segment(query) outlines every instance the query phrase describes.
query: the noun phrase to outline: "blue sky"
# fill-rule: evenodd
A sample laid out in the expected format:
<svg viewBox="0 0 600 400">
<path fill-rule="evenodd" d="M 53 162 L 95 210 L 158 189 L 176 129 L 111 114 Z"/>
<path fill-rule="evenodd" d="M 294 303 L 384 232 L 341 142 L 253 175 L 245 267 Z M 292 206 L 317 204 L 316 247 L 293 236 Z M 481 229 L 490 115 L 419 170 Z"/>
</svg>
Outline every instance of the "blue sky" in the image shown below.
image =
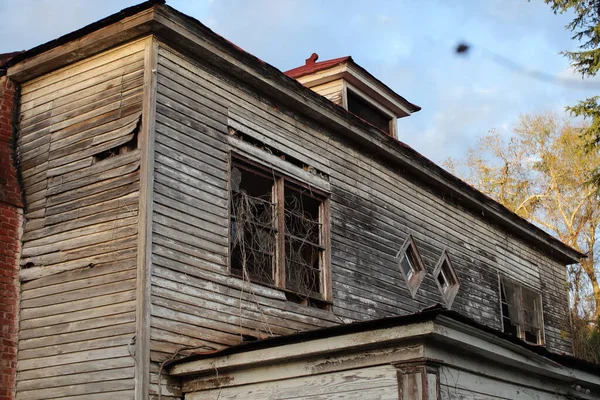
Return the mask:
<svg viewBox="0 0 600 400">
<path fill-rule="evenodd" d="M 568 61 L 558 52 L 576 47 L 564 25 L 570 21 L 570 15 L 555 15 L 542 0 L 345 0 L 166 0 L 169 5 L 198 19 L 224 37 L 283 71 L 301 65 L 312 52 L 317 52 L 322 60 L 348 55 L 397 92 L 424 109 L 398 122 L 399 138 L 439 164 L 448 157 L 461 157 L 477 138 L 494 128 L 506 134 L 521 114 L 552 111 L 563 113 L 564 107 L 598 92 L 598 86 L 587 89 L 560 86 L 534 80 L 529 76 L 509 70 L 495 63 L 482 49 L 489 49 L 526 67 L 564 78 L 581 79 L 569 69 Z M 0 53 L 31 48 L 139 2 L 127 0 L 0 0 L 0 20 L 4 21 L 0 38 Z M 467 57 L 457 57 L 452 49 L 461 40 L 475 45 Z"/>
</svg>

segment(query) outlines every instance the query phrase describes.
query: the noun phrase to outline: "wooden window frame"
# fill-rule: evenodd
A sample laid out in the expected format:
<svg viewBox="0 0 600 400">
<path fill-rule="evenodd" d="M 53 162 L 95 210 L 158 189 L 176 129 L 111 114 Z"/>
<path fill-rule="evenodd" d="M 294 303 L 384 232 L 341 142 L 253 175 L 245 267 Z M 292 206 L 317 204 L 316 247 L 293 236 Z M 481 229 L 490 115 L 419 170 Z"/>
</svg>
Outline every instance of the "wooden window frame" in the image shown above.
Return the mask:
<svg viewBox="0 0 600 400">
<path fill-rule="evenodd" d="M 441 256 L 434 269 L 433 276 L 436 283 L 442 295 L 442 297 L 448 309 L 450 309 L 456 296 L 460 287 L 460 282 L 459 280 L 452 262 L 450 258 L 448 249 L 444 249 Z M 445 287 L 439 282 L 439 275 L 441 274 L 447 283 Z"/>
<path fill-rule="evenodd" d="M 275 206 L 275 255 L 272 266 L 273 280 L 273 285 L 258 280 L 253 283 L 278 289 L 284 292 L 288 300 L 292 300 L 299 304 L 310 305 L 320 308 L 328 308 L 332 301 L 331 274 L 330 208 L 330 201 L 329 194 L 285 173 L 276 170 L 260 162 L 252 160 L 236 153 L 230 153 L 229 172 L 237 164 L 241 164 L 247 169 L 251 168 L 258 173 L 273 176 L 273 186 L 271 191 L 272 201 Z M 318 223 L 320 224 L 319 235 L 321 249 L 319 256 L 319 293 L 314 292 L 309 295 L 303 295 L 286 287 L 285 232 L 285 189 L 287 185 L 308 190 L 309 194 L 302 193 L 319 202 L 319 214 Z M 231 267 L 231 253 L 228 264 L 229 273 L 236 276 Z M 232 189 L 230 184 L 229 210 L 231 214 Z M 231 232 L 229 238 L 231 242 Z M 230 252 L 232 248 L 230 243 Z M 284 207 L 280 207 L 283 203 Z"/>
<path fill-rule="evenodd" d="M 361 91 L 360 89 L 344 80 L 343 83 L 343 97 L 342 102 L 345 109 L 349 111 L 348 96 L 349 98 L 348 92 L 350 92 L 380 112 L 384 116 L 388 117 L 388 127 L 389 133 L 386 132 L 386 134 L 392 137 L 397 138 L 397 119 L 395 115 L 390 111 Z"/>
<path fill-rule="evenodd" d="M 504 332 L 514 336 L 528 343 L 536 345 L 545 345 L 545 332 L 542 296 L 540 292 L 504 276 L 499 275 L 499 298 L 501 315 L 502 329 Z M 535 296 L 536 300 L 535 305 L 536 310 L 535 311 L 537 317 L 539 328 L 538 327 L 537 340 L 534 342 L 527 339 L 526 332 L 523 327 L 523 313 L 524 309 L 522 291 L 526 291 Z M 506 332 L 504 325 L 504 320 L 507 318 L 503 311 L 505 306 L 503 298 L 506 298 L 506 308 L 510 310 L 509 300 L 505 288 L 507 283 L 513 286 L 513 288 L 517 291 L 519 300 L 518 311 L 519 315 L 517 324 L 512 324 L 512 318 L 509 314 L 508 319 L 512 325 L 516 328 L 516 335 L 510 332 Z"/>
<path fill-rule="evenodd" d="M 418 290 L 427 272 L 426 268 L 421 257 L 413 237 L 409 234 L 398 253 L 396 257 L 400 271 L 406 283 L 412 297 L 415 298 Z M 402 262 L 406 258 L 409 262 L 411 273 L 407 274 L 402 266 Z M 412 254 L 412 260 L 409 256 L 409 250 Z"/>
</svg>

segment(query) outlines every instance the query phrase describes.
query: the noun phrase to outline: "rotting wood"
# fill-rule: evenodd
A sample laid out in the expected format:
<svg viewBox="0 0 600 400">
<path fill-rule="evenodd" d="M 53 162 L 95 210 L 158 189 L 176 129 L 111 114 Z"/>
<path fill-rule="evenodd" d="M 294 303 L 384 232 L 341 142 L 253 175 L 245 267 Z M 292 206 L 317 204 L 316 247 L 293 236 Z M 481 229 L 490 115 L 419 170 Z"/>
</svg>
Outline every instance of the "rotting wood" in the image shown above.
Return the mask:
<svg viewBox="0 0 600 400">
<path fill-rule="evenodd" d="M 98 154 L 135 139 L 140 124 L 143 87 L 143 44 L 136 42 L 25 83 L 21 100 L 22 116 L 18 149 L 22 157 L 27 222 L 24 227 L 20 276 L 23 290 L 20 315 L 18 398 L 27 399 L 58 397 L 81 398 L 105 397 L 109 393 L 121 393 L 126 398 L 133 393 L 135 372 L 131 341 L 135 335 L 137 234 L 138 230 L 139 176 L 141 152 L 136 150 L 100 160 Z M 48 382 L 59 375 L 58 384 Z M 116 381 L 113 371 L 121 371 Z M 92 373 L 94 378 L 84 381 Z"/>
</svg>

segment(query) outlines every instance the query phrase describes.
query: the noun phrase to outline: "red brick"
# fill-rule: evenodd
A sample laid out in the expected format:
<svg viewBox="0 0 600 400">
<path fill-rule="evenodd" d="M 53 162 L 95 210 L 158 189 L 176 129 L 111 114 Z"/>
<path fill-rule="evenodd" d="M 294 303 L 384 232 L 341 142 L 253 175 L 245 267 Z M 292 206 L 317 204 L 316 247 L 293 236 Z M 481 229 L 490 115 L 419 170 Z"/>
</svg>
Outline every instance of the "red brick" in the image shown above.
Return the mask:
<svg viewBox="0 0 600 400">
<path fill-rule="evenodd" d="M 21 193 L 14 164 L 12 143 L 13 139 L 12 126 L 16 86 L 5 77 L 0 77 L 0 400 L 14 400 L 15 388 L 17 350 L 16 341 L 18 326 L 17 316 L 19 291 L 17 255 L 20 249 L 21 204 Z"/>
</svg>

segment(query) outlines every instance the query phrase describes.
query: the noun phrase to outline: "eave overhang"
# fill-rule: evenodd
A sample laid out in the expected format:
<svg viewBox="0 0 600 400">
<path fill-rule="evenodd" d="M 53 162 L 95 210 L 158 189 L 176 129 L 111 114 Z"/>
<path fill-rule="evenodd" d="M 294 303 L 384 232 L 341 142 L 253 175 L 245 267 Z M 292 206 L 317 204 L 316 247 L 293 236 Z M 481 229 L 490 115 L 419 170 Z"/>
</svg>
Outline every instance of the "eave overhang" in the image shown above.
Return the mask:
<svg viewBox="0 0 600 400">
<path fill-rule="evenodd" d="M 309 375 L 346 369 L 407 362 L 416 360 L 468 370 L 479 364 L 480 370 L 473 371 L 498 379 L 496 368 L 504 370 L 522 380 L 522 384 L 537 386 L 544 391 L 546 382 L 562 387 L 563 394 L 576 394 L 572 386 L 579 385 L 591 390 L 591 394 L 580 398 L 593 398 L 600 393 L 600 366 L 575 361 L 571 358 L 554 354 L 519 341 L 491 328 L 481 326 L 469 319 L 438 307 L 415 314 L 343 325 L 235 346 L 222 351 L 194 355 L 169 363 L 167 370 L 170 375 L 193 379 L 210 380 L 217 370 L 219 376 L 228 378 L 223 381 L 232 385 L 250 383 L 239 381 L 245 370 L 258 371 L 262 368 L 277 366 L 282 375 L 276 379 L 292 378 L 297 374 Z M 286 365 L 296 365 L 288 377 Z"/>
<path fill-rule="evenodd" d="M 159 0 L 151 0 L 137 6 L 131 7 L 72 33 L 20 54 L 8 63 L 7 75 L 16 82 L 24 82 L 110 48 L 143 36 L 153 35 L 177 50 L 208 63 L 274 99 L 279 103 L 332 131 L 344 136 L 358 144 L 379 159 L 392 164 L 401 172 L 409 174 L 455 203 L 502 227 L 511 234 L 524 240 L 553 258 L 565 264 L 577 263 L 585 255 L 573 249 L 520 217 L 443 169 L 405 144 L 387 135 L 284 74 L 279 70 L 237 47 L 196 20 L 165 5 Z"/>
</svg>

